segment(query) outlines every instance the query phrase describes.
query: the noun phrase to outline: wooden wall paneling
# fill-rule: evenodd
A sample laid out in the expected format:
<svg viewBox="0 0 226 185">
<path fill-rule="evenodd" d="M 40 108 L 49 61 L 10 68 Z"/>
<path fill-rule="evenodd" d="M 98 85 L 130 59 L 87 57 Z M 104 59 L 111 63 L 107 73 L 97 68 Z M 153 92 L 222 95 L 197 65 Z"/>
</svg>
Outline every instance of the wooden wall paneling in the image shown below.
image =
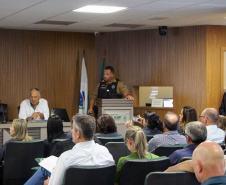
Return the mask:
<svg viewBox="0 0 226 185">
<path fill-rule="evenodd" d="M 0 98 L 3 102 L 8 104 L 8 113 L 11 120 L 18 117 L 17 110 L 17 106 L 30 95 L 28 93 L 30 88 L 37 87 L 41 90 L 42 97 L 48 100 L 50 111 L 52 107 L 66 108 L 70 117 L 71 117 L 78 112 L 80 81 L 80 74 L 82 58 L 82 52 L 84 48 L 86 51 L 85 59 L 89 82 L 89 89 L 92 89 L 96 83 L 95 76 L 96 76 L 95 53 L 95 39 L 93 34 L 83 33 L 54 32 L 36 31 L 11 30 L 0 30 L 0 77 L 1 81 L 0 86 Z"/>
<path fill-rule="evenodd" d="M 164 38 L 158 35 L 158 30 L 133 31 L 108 33 L 101 35 L 96 40 L 96 62 L 97 73 L 98 73 L 103 50 L 107 50 L 109 54 L 108 59 L 115 68 L 116 70 L 116 76 L 126 83 L 131 91 L 133 86 L 147 85 L 158 86 L 156 85 L 163 86 L 170 85 L 174 86 L 175 102 L 175 107 L 174 112 L 179 114 L 182 107 L 186 105 L 190 105 L 197 109 L 198 114 L 204 109 L 206 101 L 206 95 L 205 91 L 206 85 L 205 71 L 206 63 L 206 26 L 196 26 L 198 27 L 174 28 L 167 29 L 167 34 Z M 158 110 L 160 115 L 164 110 Z M 114 48 L 116 44 L 118 47 Z"/>
<path fill-rule="evenodd" d="M 207 45 L 206 43 L 207 51 L 206 55 L 207 61 L 206 59 L 207 66 L 206 70 L 207 74 L 206 73 L 207 82 L 206 80 L 207 92 L 207 107 L 213 107 L 217 109 L 218 111 L 222 98 L 223 91 L 221 83 L 221 70 L 223 70 L 221 67 L 221 49 L 222 47 L 226 47 L 226 27 L 224 26 L 207 26 Z"/>
<path fill-rule="evenodd" d="M 220 74 L 221 78 L 220 76 L 221 81 L 220 79 L 221 89 L 221 93 L 222 91 L 221 97 L 223 97 L 224 91 L 224 77 L 226 74 L 224 74 L 224 64 L 225 66 L 224 61 L 224 54 L 226 51 L 226 47 L 221 47 L 221 68 L 220 66 L 221 70 L 221 76 Z"/>
</svg>

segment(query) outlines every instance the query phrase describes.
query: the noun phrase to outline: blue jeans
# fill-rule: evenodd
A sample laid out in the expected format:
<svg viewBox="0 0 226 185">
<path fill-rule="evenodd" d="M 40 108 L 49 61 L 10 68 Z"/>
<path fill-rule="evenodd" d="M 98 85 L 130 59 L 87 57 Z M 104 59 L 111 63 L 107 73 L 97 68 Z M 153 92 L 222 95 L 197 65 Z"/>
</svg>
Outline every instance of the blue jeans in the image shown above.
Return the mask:
<svg viewBox="0 0 226 185">
<path fill-rule="evenodd" d="M 46 170 L 46 169 L 42 167 L 40 168 L 36 171 L 36 173 L 23 185 L 43 185 L 45 180 L 49 178 L 47 177 L 50 177 L 51 173 Z"/>
</svg>

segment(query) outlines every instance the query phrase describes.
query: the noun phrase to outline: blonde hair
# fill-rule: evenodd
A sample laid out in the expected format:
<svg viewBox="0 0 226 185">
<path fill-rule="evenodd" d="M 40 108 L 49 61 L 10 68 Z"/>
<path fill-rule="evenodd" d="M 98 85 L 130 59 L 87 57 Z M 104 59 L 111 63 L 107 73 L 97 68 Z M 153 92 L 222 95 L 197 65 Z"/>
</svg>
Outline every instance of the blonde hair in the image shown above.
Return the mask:
<svg viewBox="0 0 226 185">
<path fill-rule="evenodd" d="M 131 126 L 133 127 L 129 127 L 125 134 L 125 140 L 127 139 L 131 139 L 134 143 L 134 147 L 136 150 L 138 154 L 138 159 L 142 159 L 147 158 L 147 154 L 146 156 L 147 150 L 147 140 L 145 135 L 141 128 L 137 126 Z"/>
<path fill-rule="evenodd" d="M 12 124 L 14 127 L 15 132 L 12 136 L 15 140 L 24 141 L 29 141 L 33 139 L 28 135 L 27 122 L 26 120 L 20 119 L 14 119 Z"/>
</svg>

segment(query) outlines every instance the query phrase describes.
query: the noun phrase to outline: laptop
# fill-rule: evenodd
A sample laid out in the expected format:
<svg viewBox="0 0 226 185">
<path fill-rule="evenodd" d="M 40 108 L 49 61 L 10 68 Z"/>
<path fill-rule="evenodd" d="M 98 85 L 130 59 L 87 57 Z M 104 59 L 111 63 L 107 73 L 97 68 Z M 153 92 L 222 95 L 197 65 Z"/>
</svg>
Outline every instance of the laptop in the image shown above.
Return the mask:
<svg viewBox="0 0 226 185">
<path fill-rule="evenodd" d="M 53 108 L 54 112 L 54 114 L 59 116 L 62 120 L 64 122 L 70 122 L 70 120 L 67 113 L 66 109 L 60 108 Z"/>
</svg>

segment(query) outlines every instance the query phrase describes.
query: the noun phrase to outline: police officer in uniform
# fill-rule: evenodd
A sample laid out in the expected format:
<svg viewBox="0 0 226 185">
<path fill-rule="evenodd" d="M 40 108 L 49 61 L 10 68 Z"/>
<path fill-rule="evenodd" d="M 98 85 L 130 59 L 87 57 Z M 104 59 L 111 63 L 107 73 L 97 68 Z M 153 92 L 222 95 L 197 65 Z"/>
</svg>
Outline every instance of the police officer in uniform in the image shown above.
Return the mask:
<svg viewBox="0 0 226 185">
<path fill-rule="evenodd" d="M 93 113 L 93 108 L 95 101 L 97 98 L 106 99 L 115 99 L 124 97 L 125 98 L 129 100 L 134 100 L 134 99 L 129 92 L 129 91 L 122 82 L 117 79 L 114 78 L 114 68 L 111 66 L 106 66 L 104 72 L 104 80 L 103 80 L 99 83 L 97 85 L 94 92 L 93 93 L 90 98 L 90 107 L 88 111 L 89 115 Z"/>
</svg>

